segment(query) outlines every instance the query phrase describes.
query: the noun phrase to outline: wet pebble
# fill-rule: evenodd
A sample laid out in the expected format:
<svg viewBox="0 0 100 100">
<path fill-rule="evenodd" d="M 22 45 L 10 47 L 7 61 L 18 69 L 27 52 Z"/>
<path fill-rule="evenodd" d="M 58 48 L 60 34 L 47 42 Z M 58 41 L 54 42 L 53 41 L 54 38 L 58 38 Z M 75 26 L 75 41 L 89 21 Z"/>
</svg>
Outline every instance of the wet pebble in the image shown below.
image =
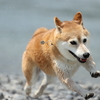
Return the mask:
<svg viewBox="0 0 100 100">
<path fill-rule="evenodd" d="M 25 100 L 26 98 L 24 95 L 16 94 L 13 95 L 13 100 Z"/>
<path fill-rule="evenodd" d="M 4 99 L 4 94 L 0 92 L 0 100 L 3 99 Z"/>
<path fill-rule="evenodd" d="M 74 99 L 75 100 L 84 100 L 82 99 L 84 98 L 79 96 Z"/>
<path fill-rule="evenodd" d="M 58 82 L 60 81 L 56 81 L 56 83 L 54 83 L 48 86 L 41 97 L 37 98 L 34 98 L 33 95 L 34 93 L 38 88 L 41 82 L 39 81 L 42 79 L 38 79 L 40 80 L 34 85 L 36 86 L 33 86 L 33 90 L 32 91 L 31 96 L 26 96 L 24 91 L 25 79 L 23 76 L 17 75 L 6 75 L 0 74 L 0 100 L 83 100 L 85 99 L 78 94 L 79 93 L 73 92 L 71 91 L 66 88 L 60 83 Z M 100 85 L 96 84 L 94 85 L 90 83 L 84 83 L 76 82 L 79 84 L 84 88 L 90 91 L 90 92 L 94 92 L 95 93 L 95 97 L 90 99 L 91 100 L 100 100 Z"/>
</svg>

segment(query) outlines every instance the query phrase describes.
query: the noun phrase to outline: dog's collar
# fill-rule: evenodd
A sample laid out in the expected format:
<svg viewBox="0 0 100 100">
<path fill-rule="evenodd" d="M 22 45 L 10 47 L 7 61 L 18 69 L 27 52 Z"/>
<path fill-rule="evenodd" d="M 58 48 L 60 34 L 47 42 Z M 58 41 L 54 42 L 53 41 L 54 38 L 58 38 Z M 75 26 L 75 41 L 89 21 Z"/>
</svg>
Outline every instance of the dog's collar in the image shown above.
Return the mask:
<svg viewBox="0 0 100 100">
<path fill-rule="evenodd" d="M 82 59 L 80 58 L 71 51 L 69 50 L 70 53 L 76 58 L 77 58 L 78 61 L 82 63 L 84 63 L 88 60 L 86 59 Z"/>
<path fill-rule="evenodd" d="M 50 46 L 54 44 L 50 41 L 43 41 L 43 40 L 40 42 L 42 45 L 46 43 L 46 44 Z"/>
</svg>

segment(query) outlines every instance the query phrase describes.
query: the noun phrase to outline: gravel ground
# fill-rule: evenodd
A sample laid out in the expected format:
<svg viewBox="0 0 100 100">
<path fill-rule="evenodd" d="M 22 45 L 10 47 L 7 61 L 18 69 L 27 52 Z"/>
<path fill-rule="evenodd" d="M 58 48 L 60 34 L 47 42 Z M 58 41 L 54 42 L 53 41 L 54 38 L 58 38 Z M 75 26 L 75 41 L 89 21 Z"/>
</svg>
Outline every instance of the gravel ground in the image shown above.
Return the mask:
<svg viewBox="0 0 100 100">
<path fill-rule="evenodd" d="M 0 100 L 83 100 L 85 99 L 78 94 L 78 93 L 67 90 L 69 89 L 65 89 L 65 87 L 61 84 L 60 83 L 58 80 L 54 83 L 49 85 L 44 92 L 44 93 L 41 97 L 37 98 L 38 99 L 32 97 L 32 96 L 38 87 L 41 82 L 41 78 L 39 78 L 39 80 L 35 85 L 34 87 L 33 85 L 33 91 L 32 89 L 31 97 L 28 97 L 26 96 L 24 91 L 23 88 L 25 84 L 25 78 L 23 76 L 17 75 L 6 75 L 0 74 Z M 86 89 L 90 91 L 95 93 L 95 94 L 94 98 L 88 100 L 100 100 L 100 85 L 96 84 L 94 85 L 90 83 L 86 83 L 76 82 Z"/>
</svg>

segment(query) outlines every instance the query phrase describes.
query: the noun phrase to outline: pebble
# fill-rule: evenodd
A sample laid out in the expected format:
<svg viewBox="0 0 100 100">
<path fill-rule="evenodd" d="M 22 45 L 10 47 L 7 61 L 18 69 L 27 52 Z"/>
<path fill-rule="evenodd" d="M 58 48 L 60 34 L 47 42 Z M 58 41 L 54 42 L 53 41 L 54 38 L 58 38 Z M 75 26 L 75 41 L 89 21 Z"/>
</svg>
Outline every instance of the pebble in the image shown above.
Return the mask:
<svg viewBox="0 0 100 100">
<path fill-rule="evenodd" d="M 25 81 L 25 77 L 20 75 L 8 75 L 0 74 L 0 100 L 83 100 L 85 99 L 78 94 L 79 93 L 73 92 L 71 91 L 66 88 L 60 83 L 58 82 L 60 81 L 57 81 L 54 83 L 48 86 L 44 92 L 44 94 L 38 98 L 36 98 L 32 97 L 35 91 L 39 86 L 40 82 L 41 84 L 41 79 L 39 79 L 34 88 L 34 85 L 33 88 L 31 95 L 32 96 L 26 96 L 24 90 Z M 79 84 L 84 88 L 90 91 L 90 92 L 94 92 L 95 93 L 95 97 L 88 100 L 100 100 L 100 85 L 98 84 L 94 84 L 94 85 L 91 83 L 84 83 L 76 82 Z"/>
<path fill-rule="evenodd" d="M 0 100 L 3 99 L 4 99 L 4 97 L 3 93 L 0 93 Z"/>
</svg>

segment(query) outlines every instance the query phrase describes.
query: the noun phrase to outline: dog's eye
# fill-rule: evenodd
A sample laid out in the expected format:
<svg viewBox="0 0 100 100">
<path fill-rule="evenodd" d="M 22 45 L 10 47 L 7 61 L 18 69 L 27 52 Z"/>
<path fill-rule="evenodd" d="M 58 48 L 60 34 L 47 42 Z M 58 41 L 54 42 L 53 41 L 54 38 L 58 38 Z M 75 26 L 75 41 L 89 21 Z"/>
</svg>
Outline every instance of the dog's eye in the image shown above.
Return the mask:
<svg viewBox="0 0 100 100">
<path fill-rule="evenodd" d="M 87 41 L 87 39 L 83 39 L 83 43 L 86 43 Z"/>
<path fill-rule="evenodd" d="M 73 45 L 77 45 L 78 44 L 74 41 L 69 42 Z"/>
</svg>

